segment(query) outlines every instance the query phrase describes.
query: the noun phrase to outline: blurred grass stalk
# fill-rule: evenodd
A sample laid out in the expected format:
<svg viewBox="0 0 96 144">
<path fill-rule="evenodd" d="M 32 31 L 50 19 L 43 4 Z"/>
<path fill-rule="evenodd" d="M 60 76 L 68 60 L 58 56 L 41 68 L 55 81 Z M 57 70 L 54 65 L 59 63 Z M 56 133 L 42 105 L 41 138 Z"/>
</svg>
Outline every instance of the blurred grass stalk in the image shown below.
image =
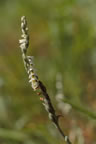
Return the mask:
<svg viewBox="0 0 96 144">
<path fill-rule="evenodd" d="M 9 140 L 7 139 L 12 140 L 20 142 L 23 142 L 27 140 L 28 138 L 29 140 L 29 138 L 28 134 L 26 134 L 23 132 L 18 131 L 14 130 L 12 130 L 0 128 L 0 139 Z"/>
<path fill-rule="evenodd" d="M 89 117 L 96 120 L 96 113 L 94 112 L 93 112 L 85 107 L 78 104 L 78 105 L 73 102 L 72 101 L 65 98 L 63 99 L 64 103 L 70 104 L 72 107 L 73 108 L 77 111 L 80 112 Z"/>
</svg>

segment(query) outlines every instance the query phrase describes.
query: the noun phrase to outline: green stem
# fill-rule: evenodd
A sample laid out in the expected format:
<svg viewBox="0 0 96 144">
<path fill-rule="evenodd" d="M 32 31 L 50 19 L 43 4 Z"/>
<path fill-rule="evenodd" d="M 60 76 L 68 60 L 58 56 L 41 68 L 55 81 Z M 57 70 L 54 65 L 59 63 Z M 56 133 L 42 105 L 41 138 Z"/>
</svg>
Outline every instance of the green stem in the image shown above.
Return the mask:
<svg viewBox="0 0 96 144">
<path fill-rule="evenodd" d="M 78 105 L 71 101 L 67 99 L 62 100 L 65 102 L 63 103 L 67 103 L 71 105 L 72 107 L 73 108 L 78 111 L 81 112 L 86 115 L 93 119 L 96 119 L 96 113 L 92 112 L 93 111 L 88 110 L 88 108 L 83 107 L 85 106 Z"/>
<path fill-rule="evenodd" d="M 11 130 L 0 128 L 0 140 L 1 138 L 7 140 L 8 139 L 20 142 L 23 142 L 29 138 L 29 136 L 28 135 L 24 133 L 19 131 Z"/>
</svg>

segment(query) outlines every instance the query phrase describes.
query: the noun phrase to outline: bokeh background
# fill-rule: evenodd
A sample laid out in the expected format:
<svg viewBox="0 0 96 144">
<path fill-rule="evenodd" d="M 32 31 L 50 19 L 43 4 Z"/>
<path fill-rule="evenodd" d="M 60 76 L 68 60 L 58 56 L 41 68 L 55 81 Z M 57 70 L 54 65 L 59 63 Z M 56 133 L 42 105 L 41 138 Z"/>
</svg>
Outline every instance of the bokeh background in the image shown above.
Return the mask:
<svg viewBox="0 0 96 144">
<path fill-rule="evenodd" d="M 96 144 L 96 73 L 96 0 L 27 0 L 0 0 L 0 144 L 63 144 L 64 142 L 62 138 L 59 133 L 51 122 L 48 118 L 48 115 L 43 106 L 39 96 L 33 91 L 28 81 L 28 77 L 24 68 L 21 55 L 21 51 L 18 42 L 21 36 L 20 22 L 21 16 L 25 15 L 27 18 L 29 30 L 30 38 L 30 46 L 28 51 L 28 55 L 33 55 L 34 57 L 35 68 L 37 69 L 37 73 L 41 81 L 43 81 L 46 86 L 51 99 L 54 106 L 56 110 L 57 114 L 62 114 L 63 116 L 59 121 L 63 131 L 68 135 L 71 140 L 73 144 Z"/>
</svg>

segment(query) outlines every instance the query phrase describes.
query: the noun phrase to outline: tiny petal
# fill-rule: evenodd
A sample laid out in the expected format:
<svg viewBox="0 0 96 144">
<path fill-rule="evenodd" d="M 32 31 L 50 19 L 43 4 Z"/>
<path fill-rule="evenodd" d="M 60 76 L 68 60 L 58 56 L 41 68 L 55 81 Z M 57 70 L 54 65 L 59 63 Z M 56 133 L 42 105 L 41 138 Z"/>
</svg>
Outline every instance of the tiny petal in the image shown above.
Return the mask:
<svg viewBox="0 0 96 144">
<path fill-rule="evenodd" d="M 27 18 L 24 16 L 21 17 L 21 22 L 25 20 Z"/>
<path fill-rule="evenodd" d="M 21 44 L 26 42 L 26 39 L 23 39 L 19 40 L 19 43 Z"/>
<path fill-rule="evenodd" d="M 21 50 L 22 49 L 26 49 L 26 44 L 24 43 L 20 45 Z"/>
<path fill-rule="evenodd" d="M 29 82 L 30 84 L 32 81 L 32 79 L 30 79 Z"/>
</svg>

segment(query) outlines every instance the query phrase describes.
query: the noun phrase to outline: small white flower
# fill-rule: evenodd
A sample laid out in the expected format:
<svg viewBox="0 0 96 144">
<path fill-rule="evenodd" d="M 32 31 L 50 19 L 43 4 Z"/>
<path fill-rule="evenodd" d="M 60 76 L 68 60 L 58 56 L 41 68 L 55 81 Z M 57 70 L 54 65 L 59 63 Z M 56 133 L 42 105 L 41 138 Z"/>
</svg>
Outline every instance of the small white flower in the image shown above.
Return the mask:
<svg viewBox="0 0 96 144">
<path fill-rule="evenodd" d="M 39 84 L 38 76 L 37 75 L 34 68 L 33 57 L 34 56 L 26 56 L 26 51 L 28 47 L 29 43 L 29 38 L 28 31 L 27 22 L 25 16 L 21 17 L 21 26 L 22 36 L 21 34 L 22 39 L 20 40 L 19 41 L 20 47 L 22 52 L 23 62 L 24 60 L 24 65 L 26 69 L 29 76 L 29 83 L 31 83 L 32 88 L 35 90 L 38 88 Z"/>
<path fill-rule="evenodd" d="M 23 39 L 19 40 L 19 43 L 21 44 L 26 43 L 26 39 Z"/>
</svg>

